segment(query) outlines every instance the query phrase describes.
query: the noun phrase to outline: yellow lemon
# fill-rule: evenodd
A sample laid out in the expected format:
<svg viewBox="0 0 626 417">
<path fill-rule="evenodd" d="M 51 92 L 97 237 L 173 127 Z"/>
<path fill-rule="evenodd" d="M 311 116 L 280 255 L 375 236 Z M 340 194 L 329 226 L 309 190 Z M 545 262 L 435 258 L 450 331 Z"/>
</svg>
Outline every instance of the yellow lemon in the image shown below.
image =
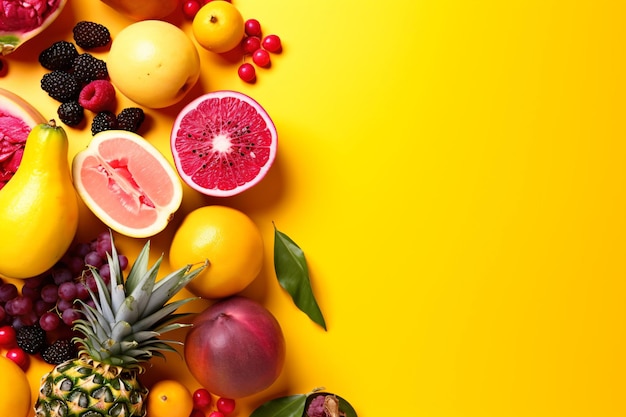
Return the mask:
<svg viewBox="0 0 626 417">
<path fill-rule="evenodd" d="M 31 406 L 31 387 L 26 375 L 18 365 L 4 356 L 0 356 L 0 416 L 4 416 L 25 417 L 29 414 Z"/>
<path fill-rule="evenodd" d="M 179 28 L 171 23 L 159 20 L 145 20 L 131 24 L 118 33 L 111 45 L 107 60 L 107 67 L 112 83 L 127 97 L 137 103 L 149 108 L 163 108 L 180 102 L 196 83 L 200 74 L 200 61 L 198 51 L 190 38 Z"/>
<path fill-rule="evenodd" d="M 195 38 L 200 45 L 206 49 L 216 53 L 220 53 L 229 52 L 239 45 L 244 35 L 244 20 L 238 9 L 233 5 L 226 1 L 211 1 L 203 6 L 197 13 L 193 20 L 192 29 Z"/>
<path fill-rule="evenodd" d="M 238 293 L 247 287 L 259 274 L 263 264 L 264 248 L 262 236 L 258 227 L 249 216 L 238 210 L 225 206 L 211 205 L 195 209 L 186 216 L 173 237 L 169 254 L 170 265 L 174 270 L 189 264 L 204 262 L 208 259 L 209 266 L 186 285 L 188 289 L 197 296 L 208 298 L 222 298 Z"/>
<path fill-rule="evenodd" d="M 151 417 L 189 417 L 193 407 L 193 399 L 191 394 L 185 385 L 175 380 L 160 380 L 153 385 L 148 394 L 147 415 Z"/>
</svg>

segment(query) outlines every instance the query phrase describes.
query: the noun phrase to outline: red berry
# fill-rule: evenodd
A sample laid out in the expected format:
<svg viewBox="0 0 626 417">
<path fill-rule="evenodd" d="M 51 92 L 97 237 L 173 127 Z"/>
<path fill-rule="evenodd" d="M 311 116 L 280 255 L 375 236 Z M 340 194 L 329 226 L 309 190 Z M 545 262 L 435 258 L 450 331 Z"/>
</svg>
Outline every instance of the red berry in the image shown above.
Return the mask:
<svg viewBox="0 0 626 417">
<path fill-rule="evenodd" d="M 6 325 L 1 327 L 0 328 L 0 347 L 9 348 L 15 346 L 16 342 L 16 334 L 15 330 L 12 326 Z"/>
<path fill-rule="evenodd" d="M 256 79 L 256 75 L 254 66 L 252 64 L 248 63 L 242 63 L 238 69 L 238 74 L 239 76 L 243 81 L 251 83 L 252 82 Z"/>
<path fill-rule="evenodd" d="M 196 390 L 192 394 L 194 407 L 196 409 L 206 409 L 211 405 L 212 399 L 211 395 L 209 391 L 203 388 L 200 388 Z"/>
<path fill-rule="evenodd" d="M 253 54 L 252 58 L 254 63 L 259 66 L 262 67 L 266 67 L 270 65 L 271 61 L 269 53 L 266 50 L 262 49 L 257 49 Z"/>
<path fill-rule="evenodd" d="M 201 410 L 197 409 L 193 409 L 189 417 L 205 417 L 205 413 Z"/>
<path fill-rule="evenodd" d="M 182 5 L 182 10 L 185 17 L 189 20 L 193 20 L 193 19 L 201 7 L 202 6 L 198 0 L 186 0 Z"/>
<path fill-rule="evenodd" d="M 224 414 L 228 414 L 233 412 L 235 408 L 235 400 L 233 399 L 220 397 L 217 401 L 216 404 L 217 409 Z"/>
<path fill-rule="evenodd" d="M 262 44 L 263 48 L 270 52 L 275 53 L 279 53 L 282 49 L 282 45 L 279 36 L 278 36 L 274 34 L 270 34 L 272 35 L 268 35 L 262 40 Z"/>
<path fill-rule="evenodd" d="M 218 411 L 214 411 L 210 413 L 208 417 L 224 417 L 224 414 L 222 412 Z"/>
<path fill-rule="evenodd" d="M 254 19 L 249 19 L 245 21 L 244 25 L 245 29 L 245 33 L 249 36 L 258 36 L 260 37 L 262 32 L 260 23 L 258 20 Z"/>
<path fill-rule="evenodd" d="M 262 39 L 257 36 L 247 36 L 242 40 L 242 45 L 244 52 L 248 54 L 252 54 L 257 50 L 261 48 L 261 40 Z"/>
<path fill-rule="evenodd" d="M 13 361 L 23 370 L 27 370 L 30 363 L 30 357 L 25 351 L 18 347 L 10 348 L 6 353 L 6 357 Z"/>
<path fill-rule="evenodd" d="M 116 92 L 114 87 L 109 80 L 94 80 L 81 89 L 78 101 L 81 106 L 86 109 L 96 113 L 106 110 L 111 110 L 115 108 L 116 100 Z"/>
</svg>

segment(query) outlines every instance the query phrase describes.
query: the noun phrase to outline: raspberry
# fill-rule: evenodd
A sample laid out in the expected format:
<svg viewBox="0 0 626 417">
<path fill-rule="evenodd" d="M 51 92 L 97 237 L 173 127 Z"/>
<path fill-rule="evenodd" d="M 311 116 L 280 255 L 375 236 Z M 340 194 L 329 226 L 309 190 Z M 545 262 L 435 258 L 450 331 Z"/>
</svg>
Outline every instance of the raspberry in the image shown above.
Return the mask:
<svg viewBox="0 0 626 417">
<path fill-rule="evenodd" d="M 109 78 L 106 62 L 88 53 L 82 53 L 75 58 L 72 68 L 72 71 L 77 81 L 83 85 L 95 80 L 105 80 Z"/>
<path fill-rule="evenodd" d="M 70 101 L 61 104 L 57 110 L 58 115 L 60 120 L 64 123 L 69 126 L 77 126 L 83 121 L 84 117 L 84 108 L 76 101 Z"/>
<path fill-rule="evenodd" d="M 55 70 L 44 75 L 41 80 L 41 88 L 48 93 L 48 95 L 58 101 L 63 102 L 71 101 L 77 99 L 80 89 L 79 83 L 73 75 L 63 71 Z"/>
<path fill-rule="evenodd" d="M 140 108 L 136 107 L 131 107 L 125 108 L 117 115 L 118 128 L 136 133 L 145 119 L 145 115 L 144 111 Z"/>
<path fill-rule="evenodd" d="M 24 326 L 19 328 L 16 333 L 16 339 L 18 347 L 28 353 L 33 354 L 40 352 L 46 346 L 46 333 L 40 326 L 36 325 Z"/>
<path fill-rule="evenodd" d="M 115 107 L 116 101 L 116 92 L 114 86 L 107 80 L 94 80 L 85 85 L 80 92 L 78 101 L 81 106 L 86 109 L 97 113 L 106 110 L 111 110 Z"/>
<path fill-rule="evenodd" d="M 91 129 L 92 135 L 96 134 L 103 131 L 115 129 L 117 128 L 117 119 L 115 114 L 110 111 L 107 110 L 97 113 L 92 121 Z"/>
<path fill-rule="evenodd" d="M 84 49 L 92 49 L 107 46 L 111 40 L 110 32 L 106 27 L 98 23 L 87 21 L 80 21 L 73 27 L 73 36 L 74 40 L 78 46 Z"/>
<path fill-rule="evenodd" d="M 77 350 L 73 342 L 69 339 L 58 339 L 52 344 L 44 349 L 41 353 L 42 358 L 46 363 L 57 365 L 66 361 L 73 359 L 77 357 Z"/>
<path fill-rule="evenodd" d="M 43 50 L 39 55 L 38 60 L 43 67 L 50 70 L 68 70 L 72 67 L 74 59 L 79 55 L 73 43 L 62 40 L 54 43 L 49 47 Z"/>
</svg>

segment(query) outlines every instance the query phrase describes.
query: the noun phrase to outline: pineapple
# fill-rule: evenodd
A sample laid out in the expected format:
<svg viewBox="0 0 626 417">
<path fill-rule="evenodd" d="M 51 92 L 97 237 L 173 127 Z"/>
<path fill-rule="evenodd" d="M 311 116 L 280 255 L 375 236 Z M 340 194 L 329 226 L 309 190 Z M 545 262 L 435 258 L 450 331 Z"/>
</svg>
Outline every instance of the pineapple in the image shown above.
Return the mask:
<svg viewBox="0 0 626 417">
<path fill-rule="evenodd" d="M 125 281 L 114 244 L 111 254 L 107 254 L 111 277 L 109 285 L 102 279 L 95 268 L 90 268 L 97 282 L 97 294 L 91 294 L 96 306 L 82 305 L 84 319 L 78 320 L 73 328 L 84 336 L 75 338 L 80 348 L 79 357 L 58 365 L 42 378 L 35 409 L 37 417 L 145 417 L 148 391 L 137 378 L 144 370 L 145 363 L 155 356 L 164 357 L 162 352 L 175 350 L 171 344 L 182 342 L 171 340 L 160 340 L 159 335 L 187 325 L 173 322 L 186 314 L 173 314 L 177 309 L 192 298 L 169 302 L 171 298 L 202 270 L 207 264 L 192 270 L 192 264 L 173 272 L 157 282 L 157 275 L 163 256 L 152 267 L 148 268 L 150 242 L 148 241 L 133 264 Z"/>
</svg>

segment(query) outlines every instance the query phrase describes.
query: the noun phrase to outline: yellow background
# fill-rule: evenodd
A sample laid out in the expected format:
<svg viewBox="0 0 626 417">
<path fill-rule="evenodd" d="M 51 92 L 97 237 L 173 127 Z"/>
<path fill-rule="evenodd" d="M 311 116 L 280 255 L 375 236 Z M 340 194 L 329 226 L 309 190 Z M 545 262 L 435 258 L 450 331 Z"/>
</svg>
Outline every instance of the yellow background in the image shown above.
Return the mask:
<svg viewBox="0 0 626 417">
<path fill-rule="evenodd" d="M 283 374 L 269 390 L 238 402 L 238 416 L 244 416 L 267 399 L 323 386 L 349 399 L 361 417 L 388 415 L 441 417 L 542 416 L 626 416 L 625 375 L 626 246 L 625 197 L 626 7 L 622 2 L 544 0 L 510 1 L 407 0 L 392 2 L 361 0 L 334 1 L 234 0 L 245 18 L 258 18 L 266 32 L 280 34 L 285 48 L 268 70 L 258 70 L 258 83 L 249 86 L 236 77 L 237 64 L 200 50 L 204 75 L 188 99 L 210 90 L 233 89 L 252 95 L 271 113 L 280 135 L 277 161 L 263 183 L 242 195 L 222 200 L 205 199 L 187 189 L 181 212 L 168 229 L 153 239 L 156 250 L 166 252 L 175 227 L 185 212 L 204 204 L 227 204 L 247 212 L 261 228 L 268 248 L 263 273 L 244 293 L 264 303 L 282 323 L 289 349 Z M 9 71 L 0 84 L 33 102 L 46 117 L 54 117 L 57 105 L 38 88 L 43 69 L 36 63 L 37 53 L 55 39 L 71 39 L 72 23 L 85 18 L 106 24 L 114 35 L 130 22 L 97 0 L 70 0 L 59 21 L 8 58 Z M 301 246 L 308 259 L 315 291 L 329 326 L 325 333 L 298 311 L 276 282 L 272 266 L 273 222 Z M 166 110 L 149 110 L 145 138 L 168 153 L 169 129 L 180 105 Z M 176 376 L 193 388 L 197 387 L 178 358 L 156 361 L 146 376 Z M 68 129 L 73 153 L 85 146 L 90 136 L 88 130 Z M 91 237 L 101 226 L 85 215 L 78 236 Z M 144 243 L 120 237 L 119 243 L 131 254 Z M 171 20 L 189 32 L 190 24 L 176 15 Z M 35 385 L 37 367 L 28 372 Z"/>
</svg>

